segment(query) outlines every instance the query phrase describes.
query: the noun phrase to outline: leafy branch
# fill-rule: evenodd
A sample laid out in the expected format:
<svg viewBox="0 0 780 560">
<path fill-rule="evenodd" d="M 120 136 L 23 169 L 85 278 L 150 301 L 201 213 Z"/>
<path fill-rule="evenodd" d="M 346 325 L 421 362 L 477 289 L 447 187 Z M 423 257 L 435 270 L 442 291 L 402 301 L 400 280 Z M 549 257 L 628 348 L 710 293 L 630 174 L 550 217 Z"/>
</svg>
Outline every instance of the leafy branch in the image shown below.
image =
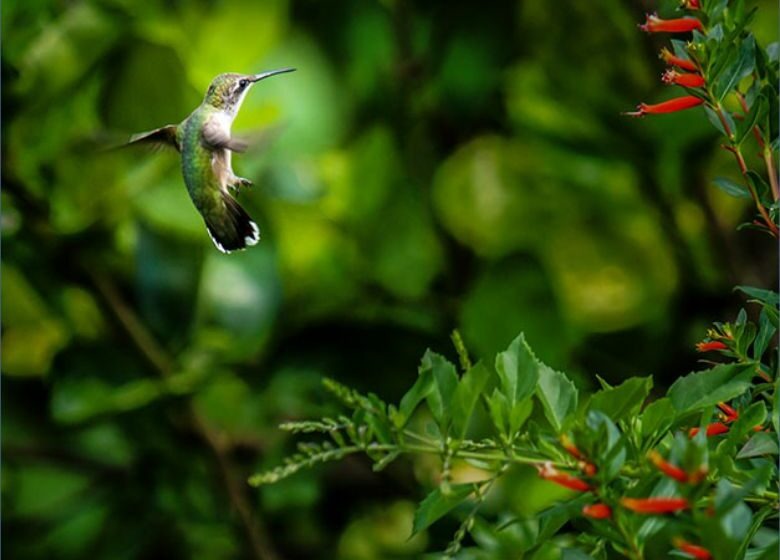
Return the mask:
<svg viewBox="0 0 780 560">
<path fill-rule="evenodd" d="M 470 558 L 503 556 L 540 558 L 561 553 L 567 558 L 608 558 L 609 550 L 634 560 L 668 552 L 687 558 L 727 560 L 777 555 L 778 537 L 759 533 L 778 517 L 777 434 L 780 426 L 777 367 L 778 293 L 769 290 L 739 287 L 760 309 L 757 325 L 741 309 L 734 322 L 716 323 L 696 348 L 726 360 L 678 379 L 661 398 L 651 398 L 652 378 L 631 378 L 614 387 L 600 379 L 602 389 L 585 399 L 568 376 L 551 368 L 537 359 L 521 334 L 492 363 L 472 362 L 458 332 L 452 338 L 461 368 L 430 350 L 423 356 L 415 383 L 397 404 L 388 404 L 372 393 L 364 395 L 329 379 L 324 385 L 352 414 L 282 425 L 292 433 L 321 438 L 304 444 L 282 466 L 251 477 L 251 485 L 271 484 L 307 468 L 360 452 L 368 456 L 379 471 L 403 455 L 436 455 L 441 465 L 437 484 L 418 505 L 412 533 L 423 531 L 447 515 L 459 516 L 461 523 L 443 554 L 447 559 L 468 552 Z M 698 16 L 663 19 L 651 14 L 641 29 L 653 33 L 688 33 L 691 41 L 674 40 L 661 56 L 669 66 L 663 81 L 685 88 L 687 95 L 656 104 L 640 104 L 633 116 L 673 112 L 703 106 L 713 126 L 725 136 L 724 148 L 734 155 L 744 184 L 718 177 L 714 184 L 732 196 L 751 199 L 760 218 L 744 225 L 778 236 L 778 179 L 774 161 L 779 148 L 777 87 L 780 47 L 776 44 L 762 50 L 747 27 L 756 13 L 746 9 L 744 0 L 686 0 L 682 6 Z M 541 484 L 554 484 L 569 491 L 560 503 L 524 519 L 492 519 L 481 514 L 485 500 L 497 481 L 514 468 L 536 469 Z M 463 462 L 482 474 L 476 482 L 460 480 L 454 467 Z M 491 556 L 471 543 L 513 543 Z M 764 164 L 767 181 L 748 164 L 751 149 Z M 570 522 L 585 529 L 562 537 Z"/>
</svg>

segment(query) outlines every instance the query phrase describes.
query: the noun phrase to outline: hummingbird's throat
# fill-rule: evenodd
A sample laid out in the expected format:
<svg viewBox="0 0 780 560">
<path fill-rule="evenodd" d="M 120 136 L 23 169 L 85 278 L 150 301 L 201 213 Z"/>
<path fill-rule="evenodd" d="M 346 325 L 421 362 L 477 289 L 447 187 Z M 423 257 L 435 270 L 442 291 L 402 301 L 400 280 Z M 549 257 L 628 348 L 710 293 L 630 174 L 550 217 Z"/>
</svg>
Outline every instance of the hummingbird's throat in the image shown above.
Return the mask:
<svg viewBox="0 0 780 560">
<path fill-rule="evenodd" d="M 224 112 L 229 114 L 232 120 L 237 114 L 245 98 L 247 93 L 250 88 L 248 87 L 241 92 L 236 96 L 230 97 L 225 99 L 224 107 L 222 109 Z"/>
</svg>

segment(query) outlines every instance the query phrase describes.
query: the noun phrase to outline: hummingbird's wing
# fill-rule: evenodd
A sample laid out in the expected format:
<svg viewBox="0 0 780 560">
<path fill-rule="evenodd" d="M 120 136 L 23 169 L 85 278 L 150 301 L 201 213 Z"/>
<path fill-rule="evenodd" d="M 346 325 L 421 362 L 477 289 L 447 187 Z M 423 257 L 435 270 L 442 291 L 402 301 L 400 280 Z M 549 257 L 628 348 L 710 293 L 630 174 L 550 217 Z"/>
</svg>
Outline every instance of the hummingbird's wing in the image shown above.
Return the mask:
<svg viewBox="0 0 780 560">
<path fill-rule="evenodd" d="M 142 144 L 151 144 L 161 146 L 169 146 L 174 148 L 180 152 L 180 147 L 177 138 L 177 125 L 168 125 L 163 127 L 153 130 L 132 135 L 130 139 L 125 145 Z"/>
<path fill-rule="evenodd" d="M 241 152 L 245 151 L 247 147 L 247 143 L 239 139 L 230 136 L 229 128 L 225 124 L 222 118 L 216 115 L 207 119 L 202 128 L 202 135 L 203 141 L 210 149 L 227 149 L 234 152 Z"/>
</svg>

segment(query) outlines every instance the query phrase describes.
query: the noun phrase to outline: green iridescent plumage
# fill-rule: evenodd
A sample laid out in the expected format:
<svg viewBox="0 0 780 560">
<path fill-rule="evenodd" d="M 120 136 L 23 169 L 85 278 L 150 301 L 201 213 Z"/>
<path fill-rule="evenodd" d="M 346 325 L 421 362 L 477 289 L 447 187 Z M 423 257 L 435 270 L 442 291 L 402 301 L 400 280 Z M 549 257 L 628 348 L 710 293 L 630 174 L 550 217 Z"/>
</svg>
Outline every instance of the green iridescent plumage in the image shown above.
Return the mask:
<svg viewBox="0 0 780 560">
<path fill-rule="evenodd" d="M 251 85 L 265 78 L 294 70 L 290 67 L 254 75 L 245 75 L 233 73 L 221 74 L 214 78 L 208 89 L 203 101 L 181 124 L 168 126 L 133 136 L 129 143 L 151 142 L 171 145 L 181 152 L 183 177 L 190 197 L 203 218 L 210 236 L 219 250 L 227 253 L 259 242 L 259 229 L 246 212 L 230 194 L 229 190 L 252 185 L 250 180 L 235 176 L 231 164 L 232 153 L 246 150 L 246 143 L 231 136 L 230 130 L 234 118 Z"/>
</svg>

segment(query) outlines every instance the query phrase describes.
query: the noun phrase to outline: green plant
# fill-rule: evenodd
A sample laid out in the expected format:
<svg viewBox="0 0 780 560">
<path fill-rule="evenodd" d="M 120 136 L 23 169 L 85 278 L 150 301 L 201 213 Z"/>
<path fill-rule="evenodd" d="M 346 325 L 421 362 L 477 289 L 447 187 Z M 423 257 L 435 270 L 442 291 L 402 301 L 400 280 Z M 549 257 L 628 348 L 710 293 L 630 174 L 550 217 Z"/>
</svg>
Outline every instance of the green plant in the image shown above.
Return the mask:
<svg viewBox="0 0 780 560">
<path fill-rule="evenodd" d="M 762 529 L 778 519 L 777 467 L 778 399 L 777 363 L 778 293 L 765 289 L 738 287 L 757 307 L 757 323 L 743 309 L 732 323 L 716 323 L 697 347 L 700 352 L 717 352 L 726 360 L 678 379 L 661 398 L 651 397 L 652 377 L 633 377 L 614 387 L 600 379 L 602 390 L 583 398 L 570 378 L 538 361 L 522 334 L 491 363 L 472 363 L 457 331 L 452 338 L 460 360 L 460 370 L 444 357 L 429 350 L 422 359 L 417 380 L 397 404 L 387 404 L 374 394 L 364 395 L 329 379 L 324 384 L 351 413 L 338 416 L 284 424 L 282 428 L 297 434 L 318 435 L 277 468 L 252 476 L 251 485 L 272 484 L 302 469 L 364 452 L 379 471 L 403 454 L 429 454 L 440 458 L 440 480 L 416 510 L 413 532 L 423 531 L 450 513 L 461 521 L 444 553 L 445 557 L 604 558 L 615 553 L 634 559 L 672 555 L 703 559 L 776 558 L 778 534 Z M 747 28 L 756 11 L 746 10 L 742 0 L 687 0 L 683 5 L 698 17 L 663 19 L 650 15 L 641 29 L 650 32 L 692 33 L 690 42 L 675 40 L 661 54 L 670 67 L 663 81 L 686 88 L 687 95 L 658 104 L 641 104 L 633 116 L 662 113 L 703 106 L 714 127 L 725 136 L 724 148 L 733 154 L 744 183 L 718 178 L 714 184 L 729 194 L 751 199 L 759 216 L 745 225 L 778 237 L 778 182 L 774 162 L 778 149 L 778 44 L 761 49 Z M 480 514 L 492 488 L 514 468 L 534 468 L 540 477 L 567 490 L 560 502 L 528 518 L 487 517 Z M 481 473 L 475 481 L 465 482 L 454 476 L 454 466 L 466 462 Z M 761 157 L 769 181 L 747 164 L 753 150 Z"/>
</svg>

